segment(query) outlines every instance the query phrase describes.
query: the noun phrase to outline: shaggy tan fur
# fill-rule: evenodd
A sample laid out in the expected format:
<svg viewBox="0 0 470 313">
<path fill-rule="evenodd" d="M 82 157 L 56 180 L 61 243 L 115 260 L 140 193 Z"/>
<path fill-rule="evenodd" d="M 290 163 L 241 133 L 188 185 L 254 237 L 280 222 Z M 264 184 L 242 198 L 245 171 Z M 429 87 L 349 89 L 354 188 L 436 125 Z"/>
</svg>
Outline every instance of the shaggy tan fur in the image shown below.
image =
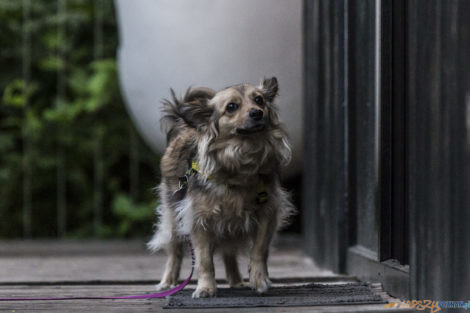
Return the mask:
<svg viewBox="0 0 470 313">
<path fill-rule="evenodd" d="M 210 297 L 216 294 L 213 257 L 215 251 L 220 251 L 223 257 L 227 279 L 231 287 L 239 287 L 243 285 L 237 262 L 237 255 L 241 253 L 249 254 L 249 284 L 260 293 L 266 292 L 270 284 L 267 266 L 269 245 L 274 234 L 294 211 L 287 193 L 281 188 L 279 180 L 279 167 L 288 163 L 291 155 L 286 133 L 279 120 L 277 110 L 273 102 L 278 92 L 278 81 L 274 78 L 262 80 L 261 86 L 243 85 L 232 86 L 218 92 L 205 88 L 189 89 L 183 99 L 178 99 L 172 90 L 173 100 L 164 102 L 164 116 L 163 121 L 167 131 L 168 145 L 161 162 L 162 181 L 160 187 L 161 204 L 157 209 L 159 220 L 156 233 L 148 245 L 151 250 L 166 248 L 168 255 L 168 260 L 163 278 L 157 288 L 161 290 L 169 288 L 177 283 L 183 255 L 182 236 L 189 235 L 194 247 L 198 272 L 198 285 L 192 297 Z M 175 199 L 172 195 L 179 188 L 178 177 L 183 176 L 193 160 L 199 165 L 199 173 L 190 176 L 185 199 Z M 257 199 L 260 184 L 264 184 L 268 197 L 266 202 L 258 204 Z"/>
</svg>

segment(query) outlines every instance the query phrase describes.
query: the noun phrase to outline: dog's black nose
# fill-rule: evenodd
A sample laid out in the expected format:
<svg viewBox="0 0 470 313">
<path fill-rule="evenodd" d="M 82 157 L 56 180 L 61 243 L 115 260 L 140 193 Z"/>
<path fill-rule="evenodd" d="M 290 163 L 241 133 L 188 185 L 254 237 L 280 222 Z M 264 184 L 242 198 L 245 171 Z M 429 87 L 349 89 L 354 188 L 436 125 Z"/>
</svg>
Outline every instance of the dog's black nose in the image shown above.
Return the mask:
<svg viewBox="0 0 470 313">
<path fill-rule="evenodd" d="M 263 111 L 256 109 L 251 109 L 249 112 L 249 114 L 250 118 L 251 118 L 257 121 L 262 119 L 263 115 Z"/>
</svg>

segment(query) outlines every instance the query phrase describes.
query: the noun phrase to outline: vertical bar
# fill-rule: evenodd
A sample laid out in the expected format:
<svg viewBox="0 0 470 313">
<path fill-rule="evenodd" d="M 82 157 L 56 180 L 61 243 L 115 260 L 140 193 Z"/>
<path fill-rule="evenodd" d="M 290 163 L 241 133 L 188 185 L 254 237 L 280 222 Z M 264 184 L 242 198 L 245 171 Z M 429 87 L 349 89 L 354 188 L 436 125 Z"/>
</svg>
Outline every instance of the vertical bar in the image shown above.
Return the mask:
<svg viewBox="0 0 470 313">
<path fill-rule="evenodd" d="M 305 170 L 305 174 L 302 181 L 303 187 L 303 206 L 305 210 L 305 217 L 303 220 L 303 229 L 305 229 L 305 247 L 308 253 L 314 256 L 317 263 L 321 265 L 325 265 L 325 255 L 318 252 L 323 251 L 323 244 L 322 240 L 324 231 L 324 224 L 316 221 L 320 221 L 319 206 L 320 200 L 318 181 L 319 172 L 318 151 L 317 144 L 314 144 L 319 136 L 318 131 L 319 110 L 320 102 L 320 44 L 321 40 L 320 31 L 320 0 L 303 0 L 303 20 L 304 34 L 303 32 L 304 52 L 303 54 L 305 71 L 303 92 L 304 96 L 303 114 L 304 120 L 304 145 L 305 159 L 311 161 L 304 164 Z M 311 227 L 313 222 L 316 227 Z"/>
<path fill-rule="evenodd" d="M 455 146 L 460 148 L 460 154 L 453 153 L 455 165 L 453 169 L 453 173 L 457 179 L 454 180 L 456 187 L 453 191 L 452 198 L 457 200 L 453 206 L 459 208 L 453 216 L 452 225 L 456 225 L 455 229 L 453 230 L 456 234 L 452 251 L 452 265 L 455 275 L 461 275 L 459 279 L 453 281 L 453 290 L 451 290 L 456 297 L 463 298 L 470 293 L 470 237 L 468 234 L 468 224 L 460 222 L 463 221 L 470 221 L 470 175 L 470 74 L 468 70 L 470 67 L 470 61 L 468 57 L 470 53 L 470 2 L 466 1 L 453 1 L 452 8 L 454 15 L 450 20 L 455 22 L 451 29 L 453 33 L 457 35 L 455 43 L 458 57 L 460 61 L 459 67 L 455 68 L 456 74 L 459 79 L 457 84 L 459 93 L 463 103 L 462 112 L 458 106 L 454 106 L 454 117 L 457 121 L 460 117 L 464 117 L 462 123 L 454 123 L 453 138 L 462 138 L 461 145 L 457 144 Z"/>
<path fill-rule="evenodd" d="M 337 242 L 335 246 L 336 251 L 332 252 L 337 256 L 333 259 L 335 263 L 337 272 L 346 272 L 346 253 L 348 246 L 347 208 L 345 206 L 347 203 L 347 167 L 345 163 L 344 157 L 347 146 L 345 142 L 345 128 L 347 116 L 346 105 L 348 98 L 348 91 L 345 85 L 347 70 L 346 72 L 347 61 L 345 58 L 346 42 L 345 14 L 346 0 L 334 2 L 330 15 L 331 20 L 333 23 L 333 34 L 332 48 L 334 57 L 332 61 L 333 75 L 333 104 L 332 135 L 334 139 L 332 147 L 332 156 L 334 156 L 334 162 L 333 175 L 335 183 L 331 201 L 334 209 L 333 221 L 337 234 Z"/>
<path fill-rule="evenodd" d="M 320 52 L 321 68 L 321 75 L 320 82 L 323 84 L 319 94 L 324 103 L 320 104 L 319 115 L 324 121 L 319 121 L 321 129 L 319 132 L 320 137 L 319 141 L 321 149 L 318 158 L 321 165 L 322 178 L 326 178 L 319 186 L 319 194 L 321 198 L 320 207 L 320 213 L 326 226 L 332 229 L 330 235 L 330 244 L 324 244 L 323 248 L 326 258 L 326 262 L 334 264 L 334 260 L 337 254 L 335 249 L 337 240 L 336 224 L 333 218 L 334 215 L 331 201 L 334 190 L 333 183 L 328 181 L 328 178 L 332 176 L 332 161 L 333 156 L 332 151 L 333 140 L 332 131 L 333 126 L 332 121 L 333 92 L 333 71 L 332 66 L 333 56 L 331 12 L 333 6 L 333 2 L 327 1 L 320 1 L 320 33 L 322 44 L 319 48 Z"/>
<path fill-rule="evenodd" d="M 381 19 L 382 35 L 380 56 L 381 62 L 380 102 L 379 106 L 381 111 L 379 123 L 380 131 L 380 166 L 379 170 L 380 182 L 379 188 L 380 192 L 380 206 L 379 210 L 380 226 L 380 260 L 396 259 L 403 264 L 407 264 L 407 253 L 408 247 L 406 237 L 407 232 L 405 198 L 406 187 L 405 176 L 405 101 L 404 88 L 406 79 L 405 74 L 405 51 L 404 47 L 405 27 L 404 4 L 403 0 L 382 0 Z"/>
<path fill-rule="evenodd" d="M 343 124 L 344 148 L 343 154 L 344 158 L 344 166 L 343 164 L 344 172 L 344 217 L 346 221 L 344 224 L 347 229 L 345 236 L 347 237 L 344 248 L 345 250 L 352 244 L 351 223 L 351 213 L 350 206 L 351 202 L 350 195 L 351 197 L 350 184 L 350 158 L 349 160 L 350 149 L 349 145 L 350 135 L 349 131 L 350 123 L 349 100 L 350 96 L 349 91 L 349 20 L 349 0 L 345 0 L 343 3 L 343 34 L 344 38 L 343 49 L 343 58 L 344 76 L 343 80 L 344 96 L 343 108 L 344 112 Z M 343 258 L 343 262 L 346 262 L 346 254 Z M 345 264 L 343 268 L 346 268 Z"/>
<path fill-rule="evenodd" d="M 408 79 L 406 83 L 406 100 L 408 104 L 406 121 L 408 134 L 407 147 L 407 153 L 408 169 L 407 173 L 408 189 L 407 201 L 409 209 L 409 225 L 420 225 L 420 217 L 417 208 L 417 204 L 418 184 L 416 184 L 419 171 L 418 167 L 423 165 L 424 162 L 418 162 L 419 150 L 418 144 L 421 144 L 417 137 L 417 124 L 424 115 L 419 113 L 416 103 L 418 96 L 418 84 L 419 78 L 417 70 L 418 56 L 418 51 L 416 43 L 418 39 L 417 28 L 418 21 L 417 6 L 416 1 L 406 1 L 407 18 L 406 31 L 407 35 L 406 56 L 406 62 L 408 66 L 406 70 L 406 75 Z M 419 263 L 419 256 L 423 251 L 419 244 L 421 238 L 419 233 L 414 231 L 418 226 L 414 226 L 409 232 L 410 252 L 409 256 L 410 270 L 410 298 L 417 299 L 421 282 L 420 273 L 417 271 L 421 269 L 416 267 Z"/>
<path fill-rule="evenodd" d="M 382 115 L 382 103 L 381 99 L 382 93 L 382 54 L 382 0 L 375 0 L 375 30 L 374 75 L 374 103 L 375 107 L 374 128 L 374 160 L 375 178 L 374 185 L 376 189 L 375 193 L 376 197 L 376 206 L 375 225 L 380 225 L 380 219 L 382 206 L 381 199 L 381 185 L 382 173 L 381 168 L 382 164 L 381 159 L 381 155 L 382 143 L 381 139 L 382 133 L 381 125 Z M 380 229 L 377 227 L 371 232 L 376 232 L 379 237 L 377 241 L 376 251 L 380 260 Z"/>
<path fill-rule="evenodd" d="M 129 126 L 130 138 L 130 146 L 129 144 L 130 149 L 129 154 L 130 152 L 130 191 L 132 201 L 137 201 L 138 199 L 139 172 L 139 157 L 137 139 L 137 135 L 131 123 Z"/>
<path fill-rule="evenodd" d="M 348 36 L 346 63 L 348 87 L 347 100 L 348 98 L 347 115 L 347 128 L 344 130 L 347 135 L 347 149 L 345 150 L 348 162 L 347 172 L 348 186 L 347 190 L 348 194 L 347 204 L 348 212 L 348 228 L 349 246 L 354 246 L 357 242 L 357 197 L 356 144 L 356 110 L 355 101 L 358 82 L 355 76 L 356 32 L 355 28 L 357 24 L 355 18 L 358 16 L 354 10 L 355 3 L 348 1 L 347 3 L 346 12 L 348 12 L 347 36 Z"/>
<path fill-rule="evenodd" d="M 377 107 L 378 108 L 376 124 L 377 130 L 380 134 L 378 138 L 377 149 L 379 151 L 378 160 L 378 177 L 379 181 L 378 190 L 379 194 L 377 198 L 378 202 L 379 236 L 379 260 L 382 261 L 392 258 L 392 216 L 393 212 L 392 203 L 393 202 L 392 189 L 393 174 L 392 167 L 392 151 L 394 144 L 392 140 L 393 119 L 392 112 L 392 95 L 394 92 L 392 89 L 392 74 L 393 76 L 392 61 L 393 56 L 392 49 L 392 25 L 393 13 L 391 0 L 381 0 L 380 17 L 380 25 L 381 41 L 375 45 L 380 46 L 377 57 L 380 58 L 380 68 L 376 68 L 376 71 L 380 72 L 380 76 L 378 100 Z"/>
<path fill-rule="evenodd" d="M 58 138 L 56 155 L 57 163 L 57 171 L 56 175 L 57 185 L 57 232 L 59 237 L 63 237 L 66 232 L 67 217 L 66 194 L 66 161 L 65 150 L 61 139 L 61 135 L 64 129 L 57 131 Z M 57 50 L 58 57 L 61 61 L 62 66 L 57 69 L 57 106 L 64 105 L 66 94 L 66 86 L 65 82 L 66 78 L 65 45 L 61 48 L 59 44 Z M 66 0 L 58 0 L 57 8 L 58 24 L 57 38 L 59 43 L 66 40 L 66 7 L 67 5 Z"/>
<path fill-rule="evenodd" d="M 348 56 L 345 52 L 345 21 L 344 12 L 347 5 L 346 1 L 306 1 L 304 3 L 304 63 L 306 72 L 304 84 L 304 116 L 307 122 L 304 131 L 306 140 L 305 151 L 306 159 L 312 160 L 305 164 L 305 175 L 303 183 L 304 188 L 303 203 L 306 209 L 305 223 L 307 248 L 320 266 L 342 273 L 345 269 L 345 257 L 348 240 L 348 228 L 343 226 L 348 222 L 345 193 L 345 160 L 344 156 L 345 120 L 347 95 L 344 87 L 345 63 Z M 311 227 L 314 222 L 315 227 Z"/>
<path fill-rule="evenodd" d="M 407 229 L 408 225 L 407 217 L 407 210 L 405 198 L 407 185 L 406 180 L 406 134 L 406 96 L 405 92 L 406 76 L 405 52 L 406 42 L 406 19 L 405 0 L 393 0 L 392 35 L 392 61 L 393 66 L 392 73 L 392 119 L 392 162 L 391 166 L 393 175 L 392 178 L 392 215 L 390 221 L 393 225 L 392 232 L 392 257 L 404 264 L 408 264 L 408 250 Z"/>
<path fill-rule="evenodd" d="M 103 0 L 96 0 L 92 3 L 94 3 L 94 34 L 93 56 L 94 60 L 97 60 L 103 57 L 103 31 L 102 27 L 103 21 Z"/>
<path fill-rule="evenodd" d="M 23 158 L 22 160 L 23 170 L 23 236 L 29 239 L 32 235 L 32 189 L 31 191 L 32 178 L 30 156 L 30 152 L 31 144 L 28 136 L 23 129 Z M 23 23 L 22 24 L 22 72 L 24 84 L 24 88 L 23 90 L 25 94 L 24 115 L 25 117 L 29 107 L 29 99 L 27 93 L 31 78 L 31 43 L 30 20 L 30 0 L 22 0 Z"/>
<path fill-rule="evenodd" d="M 351 230 L 350 235 L 354 243 L 370 250 L 376 256 L 378 252 L 378 199 L 379 201 L 377 158 L 378 151 L 377 140 L 380 134 L 377 129 L 378 123 L 376 105 L 378 94 L 376 83 L 381 78 L 377 76 L 376 62 L 376 51 L 381 47 L 377 47 L 376 37 L 380 35 L 376 30 L 376 11 L 378 10 L 376 1 L 351 1 L 349 7 L 350 11 L 349 18 L 350 22 L 349 37 L 350 46 L 349 51 L 349 99 L 350 103 L 349 110 L 349 148 L 350 154 L 349 181 Z"/>
<path fill-rule="evenodd" d="M 93 187 L 93 218 L 94 232 L 95 236 L 98 236 L 102 226 L 103 204 L 103 154 L 102 150 L 103 130 L 102 125 L 99 124 L 95 126 L 95 131 L 93 155 L 94 168 Z M 94 0 L 94 29 L 93 33 L 94 37 L 93 44 L 93 57 L 94 61 L 101 59 L 103 54 L 103 37 L 102 20 L 103 22 L 102 0 Z"/>
</svg>

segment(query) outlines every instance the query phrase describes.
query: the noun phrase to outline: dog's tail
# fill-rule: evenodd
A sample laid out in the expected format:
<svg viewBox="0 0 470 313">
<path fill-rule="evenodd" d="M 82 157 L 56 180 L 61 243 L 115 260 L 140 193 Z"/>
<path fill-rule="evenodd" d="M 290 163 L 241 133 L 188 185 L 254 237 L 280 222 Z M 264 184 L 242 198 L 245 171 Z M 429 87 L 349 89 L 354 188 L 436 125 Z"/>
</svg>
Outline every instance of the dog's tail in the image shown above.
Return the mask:
<svg viewBox="0 0 470 313">
<path fill-rule="evenodd" d="M 171 93 L 171 100 L 165 99 L 163 101 L 163 116 L 161 119 L 161 124 L 166 133 L 167 140 L 167 144 L 186 128 L 190 127 L 191 128 L 198 129 L 212 114 L 212 109 L 207 106 L 207 101 L 211 99 L 216 93 L 214 90 L 204 87 L 199 87 L 195 88 L 189 88 L 182 99 L 177 97 L 173 89 L 170 89 Z"/>
</svg>

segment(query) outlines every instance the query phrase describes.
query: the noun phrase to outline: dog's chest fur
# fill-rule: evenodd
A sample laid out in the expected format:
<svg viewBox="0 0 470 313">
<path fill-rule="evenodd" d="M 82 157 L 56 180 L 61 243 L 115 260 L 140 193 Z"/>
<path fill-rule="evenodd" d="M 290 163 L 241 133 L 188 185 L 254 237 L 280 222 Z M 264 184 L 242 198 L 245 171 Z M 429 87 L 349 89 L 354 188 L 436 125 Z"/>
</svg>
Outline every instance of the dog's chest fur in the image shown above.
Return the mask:
<svg viewBox="0 0 470 313">
<path fill-rule="evenodd" d="M 273 165 L 269 155 L 269 145 L 249 145 L 245 142 L 226 142 L 225 145 L 216 146 L 208 153 L 200 154 L 195 157 L 201 165 L 202 173 L 197 173 L 190 178 L 186 199 L 179 204 L 176 209 L 180 225 L 179 229 L 184 233 L 188 233 L 193 228 L 201 228 L 212 233 L 215 237 L 226 238 L 249 235 L 253 230 L 260 217 L 266 209 L 266 204 L 257 204 L 257 197 L 262 183 L 265 188 L 269 188 L 269 175 L 261 174 L 262 170 L 269 171 L 265 164 Z M 210 176 L 203 175 L 210 172 Z"/>
<path fill-rule="evenodd" d="M 212 138 L 207 134 L 202 136 L 195 131 L 185 131 L 171 141 L 162 160 L 162 188 L 169 196 L 178 189 L 177 176 L 183 176 L 192 161 L 196 161 L 200 172 L 190 177 L 185 198 L 173 205 L 177 232 L 181 234 L 189 234 L 195 229 L 201 229 L 220 239 L 240 238 L 252 235 L 256 231 L 256 226 L 262 218 L 274 213 L 270 211 L 273 206 L 270 202 L 276 193 L 272 184 L 277 174 L 278 164 L 275 158 L 275 152 L 283 143 L 276 135 L 275 131 L 269 131 L 260 136 L 224 138 L 220 137 Z M 257 197 L 260 190 L 261 179 L 268 194 L 268 202 L 261 204 L 257 204 Z"/>
<path fill-rule="evenodd" d="M 263 211 L 263 206 L 256 203 L 258 188 L 260 180 L 259 177 L 252 177 L 252 183 L 245 185 L 231 185 L 209 180 L 200 177 L 195 179 L 188 193 L 188 197 L 192 207 L 193 223 L 193 227 L 202 227 L 204 230 L 212 232 L 216 237 L 230 237 L 248 235 L 253 229 L 253 225 L 257 223 L 261 209 Z"/>
</svg>

